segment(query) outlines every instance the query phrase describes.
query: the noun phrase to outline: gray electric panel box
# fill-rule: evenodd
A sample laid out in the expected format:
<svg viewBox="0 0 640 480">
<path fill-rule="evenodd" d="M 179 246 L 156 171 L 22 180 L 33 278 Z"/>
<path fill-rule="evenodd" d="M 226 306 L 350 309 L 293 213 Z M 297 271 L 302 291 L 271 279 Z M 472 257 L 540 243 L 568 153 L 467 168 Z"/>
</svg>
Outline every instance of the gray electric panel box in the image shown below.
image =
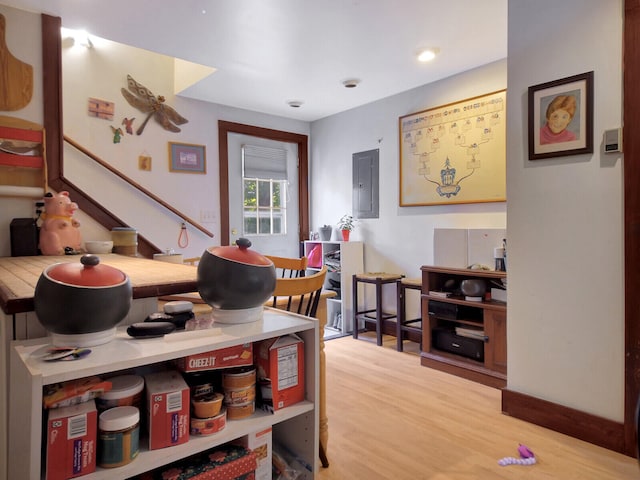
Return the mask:
<svg viewBox="0 0 640 480">
<path fill-rule="evenodd" d="M 371 150 L 352 154 L 353 164 L 353 187 L 352 202 L 353 216 L 356 218 L 379 218 L 379 149 Z"/>
</svg>

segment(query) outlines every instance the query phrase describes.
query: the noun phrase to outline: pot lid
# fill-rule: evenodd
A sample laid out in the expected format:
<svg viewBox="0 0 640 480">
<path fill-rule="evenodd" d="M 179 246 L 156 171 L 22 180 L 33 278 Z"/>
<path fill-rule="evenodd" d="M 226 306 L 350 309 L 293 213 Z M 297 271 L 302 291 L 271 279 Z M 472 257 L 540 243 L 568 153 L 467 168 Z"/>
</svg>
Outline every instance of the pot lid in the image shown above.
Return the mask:
<svg viewBox="0 0 640 480">
<path fill-rule="evenodd" d="M 46 275 L 52 280 L 71 285 L 86 287 L 106 287 L 119 285 L 127 280 L 127 276 L 120 270 L 107 265 L 99 265 L 100 259 L 97 255 L 86 254 L 82 256 L 79 263 L 60 263 L 52 265 L 45 270 Z"/>
<path fill-rule="evenodd" d="M 222 258 L 250 265 L 265 266 L 271 266 L 273 262 L 261 254 L 248 248 L 252 245 L 251 241 L 245 238 L 237 238 L 235 246 L 223 246 L 211 247 L 207 249 L 209 253 Z"/>
</svg>

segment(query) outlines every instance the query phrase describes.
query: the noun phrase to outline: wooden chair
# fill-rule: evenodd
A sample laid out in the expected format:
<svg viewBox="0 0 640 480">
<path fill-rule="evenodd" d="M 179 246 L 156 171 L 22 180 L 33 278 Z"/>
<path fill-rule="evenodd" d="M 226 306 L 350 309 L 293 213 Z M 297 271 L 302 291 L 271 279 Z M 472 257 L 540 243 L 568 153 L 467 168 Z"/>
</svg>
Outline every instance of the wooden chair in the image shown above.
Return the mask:
<svg viewBox="0 0 640 480">
<path fill-rule="evenodd" d="M 316 317 L 319 301 L 327 271 L 326 265 L 321 270 L 311 275 L 303 277 L 285 278 L 276 278 L 276 286 L 273 295 L 272 307 L 279 308 L 282 304 L 281 298 L 284 297 L 287 299 L 285 310 L 312 317 Z"/>
<path fill-rule="evenodd" d="M 318 306 L 328 268 L 324 265 L 321 270 L 309 276 L 288 278 L 284 277 L 277 278 L 272 305 L 274 307 L 316 318 Z M 320 374 L 319 405 L 320 429 L 319 456 L 323 467 L 327 468 L 329 464 L 326 453 L 326 445 L 328 434 L 326 411 L 326 390 L 325 365 L 323 335 L 324 325 L 320 327 Z M 306 257 L 303 257 L 305 266 L 306 268 Z"/>
<path fill-rule="evenodd" d="M 293 258 L 273 256 L 265 255 L 265 257 L 271 260 L 276 268 L 276 271 L 279 278 L 296 278 L 305 276 L 308 264 L 308 260 L 306 256 L 298 258 Z"/>
<path fill-rule="evenodd" d="M 199 261 L 200 261 L 201 257 L 189 257 L 183 259 L 183 263 L 188 265 L 197 266 Z"/>
</svg>

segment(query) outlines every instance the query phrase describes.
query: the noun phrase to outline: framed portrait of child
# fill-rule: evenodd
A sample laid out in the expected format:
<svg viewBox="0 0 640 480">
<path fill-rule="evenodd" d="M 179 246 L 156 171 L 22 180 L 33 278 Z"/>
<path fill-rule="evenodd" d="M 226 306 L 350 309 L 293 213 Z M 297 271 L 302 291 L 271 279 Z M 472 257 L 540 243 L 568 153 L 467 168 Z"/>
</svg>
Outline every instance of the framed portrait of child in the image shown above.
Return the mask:
<svg viewBox="0 0 640 480">
<path fill-rule="evenodd" d="M 593 153 L 593 80 L 594 72 L 593 71 L 529 87 L 528 92 L 528 103 L 529 123 L 528 127 L 529 159 L 534 160 L 554 157 Z"/>
</svg>

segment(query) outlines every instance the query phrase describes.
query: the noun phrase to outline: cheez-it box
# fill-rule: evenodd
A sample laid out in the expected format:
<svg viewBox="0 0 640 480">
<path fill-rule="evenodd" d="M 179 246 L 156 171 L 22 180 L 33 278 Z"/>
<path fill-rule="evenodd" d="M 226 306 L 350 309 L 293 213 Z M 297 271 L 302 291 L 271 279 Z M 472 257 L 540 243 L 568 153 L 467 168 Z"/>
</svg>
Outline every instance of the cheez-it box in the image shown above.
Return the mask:
<svg viewBox="0 0 640 480">
<path fill-rule="evenodd" d="M 180 444 L 188 442 L 189 436 L 189 422 L 190 394 L 188 386 L 179 372 L 175 370 L 169 370 L 152 373 L 145 375 L 147 410 L 147 423 L 149 438 L 149 449 L 153 450 Z"/>
<path fill-rule="evenodd" d="M 303 400 L 305 392 L 304 383 L 304 341 L 296 335 L 291 334 L 258 342 L 255 348 L 255 362 L 257 369 L 257 376 L 261 394 L 263 410 L 278 410 Z"/>
<path fill-rule="evenodd" d="M 177 359 L 177 365 L 180 370 L 184 372 L 191 372 L 211 370 L 233 367 L 252 365 L 253 359 L 253 352 L 252 343 L 246 343 L 188 356 Z"/>
<path fill-rule="evenodd" d="M 96 471 L 97 411 L 94 399 L 75 405 L 48 410 L 47 427 L 46 480 L 62 480 L 80 476 Z"/>
</svg>

